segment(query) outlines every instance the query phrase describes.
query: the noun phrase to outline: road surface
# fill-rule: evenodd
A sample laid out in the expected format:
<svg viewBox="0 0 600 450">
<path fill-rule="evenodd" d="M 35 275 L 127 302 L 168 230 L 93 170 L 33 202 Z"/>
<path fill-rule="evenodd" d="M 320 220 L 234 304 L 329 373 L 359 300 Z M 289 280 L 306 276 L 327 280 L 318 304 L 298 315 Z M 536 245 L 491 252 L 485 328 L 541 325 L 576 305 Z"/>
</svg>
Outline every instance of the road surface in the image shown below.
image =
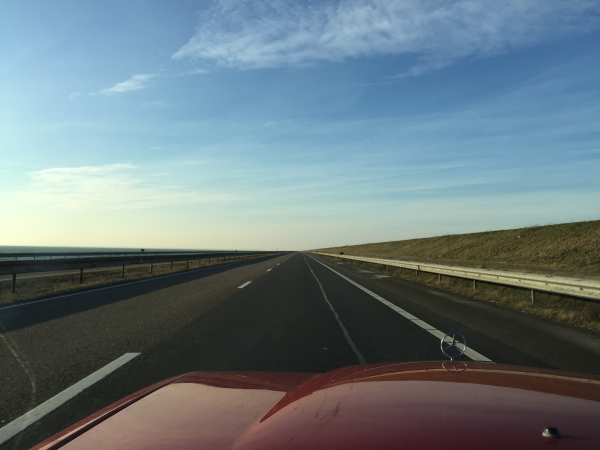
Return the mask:
<svg viewBox="0 0 600 450">
<path fill-rule="evenodd" d="M 64 428 L 119 399 L 149 385 L 172 376 L 194 371 L 287 371 L 320 373 L 348 365 L 395 361 L 443 360 L 438 335 L 452 331 L 464 334 L 471 352 L 462 358 L 594 374 L 600 374 L 600 334 L 549 321 L 494 304 L 438 290 L 431 287 L 305 253 L 295 253 L 193 270 L 0 309 L 0 443 L 10 430 L 21 430 L 0 444 L 0 449 L 27 449 Z M 25 413 L 44 409 L 45 415 L 26 426 Z M 63 398 L 61 405 L 48 409 L 49 398 Z M 73 387 L 84 383 L 86 388 L 73 395 Z"/>
</svg>

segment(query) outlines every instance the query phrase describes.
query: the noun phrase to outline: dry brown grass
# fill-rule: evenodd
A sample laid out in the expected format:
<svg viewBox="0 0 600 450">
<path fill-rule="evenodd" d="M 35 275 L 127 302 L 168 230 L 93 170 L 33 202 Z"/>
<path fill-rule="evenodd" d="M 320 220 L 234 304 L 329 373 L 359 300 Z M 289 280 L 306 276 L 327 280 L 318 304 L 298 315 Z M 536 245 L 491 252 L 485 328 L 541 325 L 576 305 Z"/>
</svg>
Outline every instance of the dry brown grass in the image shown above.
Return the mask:
<svg viewBox="0 0 600 450">
<path fill-rule="evenodd" d="M 357 261 L 347 260 L 351 263 L 363 267 L 369 267 L 387 274 L 474 298 L 492 302 L 552 320 L 590 329 L 600 332 L 600 303 L 571 297 L 540 292 L 536 292 L 535 305 L 531 305 L 531 292 L 527 290 L 479 282 L 477 284 L 477 289 L 473 290 L 473 281 L 443 276 L 442 281 L 438 283 L 438 275 L 419 272 L 418 278 L 415 271 L 393 267 L 388 272 L 383 265 L 375 265 L 371 266 L 367 263 Z"/>
<path fill-rule="evenodd" d="M 570 223 L 506 230 L 386 242 L 326 248 L 317 250 L 322 252 L 337 253 L 342 251 L 349 255 L 386 258 L 444 264 L 537 272 L 551 272 L 558 275 L 577 276 L 600 279 L 600 220 L 594 221 Z"/>
<path fill-rule="evenodd" d="M 16 290 L 15 294 L 11 294 L 11 281 L 0 281 L 0 304 L 7 304 L 58 295 L 85 290 L 92 288 L 117 284 L 154 277 L 166 274 L 185 271 L 207 266 L 213 266 L 231 262 L 230 260 L 223 262 L 212 259 L 210 265 L 207 260 L 190 260 L 188 266 L 185 261 L 174 263 L 171 270 L 171 263 L 164 263 L 155 264 L 151 274 L 149 267 L 126 266 L 125 277 L 121 277 L 122 270 L 121 265 L 117 268 L 99 272 L 84 272 L 83 283 L 79 285 L 79 274 L 64 274 L 46 277 L 17 279 Z"/>
</svg>

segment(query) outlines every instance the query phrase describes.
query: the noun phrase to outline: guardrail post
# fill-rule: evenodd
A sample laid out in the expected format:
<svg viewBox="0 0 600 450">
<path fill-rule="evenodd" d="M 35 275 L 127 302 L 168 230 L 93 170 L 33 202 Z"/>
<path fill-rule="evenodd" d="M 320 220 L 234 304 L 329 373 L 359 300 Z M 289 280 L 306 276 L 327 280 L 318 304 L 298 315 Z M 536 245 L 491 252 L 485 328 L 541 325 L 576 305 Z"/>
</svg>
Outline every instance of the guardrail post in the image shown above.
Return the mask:
<svg viewBox="0 0 600 450">
<path fill-rule="evenodd" d="M 475 292 L 476 288 L 476 285 L 477 281 L 475 280 L 473 280 L 473 289 Z"/>
<path fill-rule="evenodd" d="M 189 260 L 186 260 L 186 269 L 189 269 Z"/>
<path fill-rule="evenodd" d="M 83 282 L 83 270 L 85 269 L 81 268 L 80 267 L 79 280 L 79 284 L 82 284 Z"/>
<path fill-rule="evenodd" d="M 438 283 L 442 282 L 441 281 L 441 274 L 438 274 Z"/>
<path fill-rule="evenodd" d="M 122 271 L 121 278 L 124 278 L 125 272 L 125 265 L 122 266 Z"/>
<path fill-rule="evenodd" d="M 150 265 L 150 274 L 154 273 L 153 272 L 153 262 L 151 262 Z"/>
<path fill-rule="evenodd" d="M 171 261 L 171 271 L 173 268 L 173 261 Z"/>
<path fill-rule="evenodd" d="M 418 278 L 419 272 L 419 270 L 414 271 L 416 272 L 416 278 Z"/>
<path fill-rule="evenodd" d="M 16 289 L 16 273 L 13 273 L 12 275 L 11 292 L 13 294 L 15 293 Z"/>
<path fill-rule="evenodd" d="M 532 288 L 531 293 L 531 305 L 534 306 L 535 302 L 535 292 Z"/>
</svg>

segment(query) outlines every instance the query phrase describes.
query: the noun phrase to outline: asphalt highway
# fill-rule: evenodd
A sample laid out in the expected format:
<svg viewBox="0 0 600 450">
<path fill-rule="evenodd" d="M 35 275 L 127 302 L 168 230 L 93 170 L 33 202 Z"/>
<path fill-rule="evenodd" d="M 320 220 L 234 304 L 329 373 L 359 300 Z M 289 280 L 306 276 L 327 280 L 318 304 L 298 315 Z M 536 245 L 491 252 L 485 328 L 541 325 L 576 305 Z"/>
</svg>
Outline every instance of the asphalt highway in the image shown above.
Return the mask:
<svg viewBox="0 0 600 450">
<path fill-rule="evenodd" d="M 0 309 L 0 442 L 8 424 L 18 422 L 29 412 L 127 354 L 126 362 L 0 444 L 0 449 L 26 449 L 96 411 L 144 387 L 170 377 L 193 371 L 280 371 L 321 373 L 340 367 L 365 363 L 446 359 L 440 351 L 439 335 L 451 331 L 463 333 L 472 352 L 460 358 L 586 373 L 600 374 L 600 335 L 484 302 L 306 253 L 295 253 L 194 270 Z"/>
</svg>

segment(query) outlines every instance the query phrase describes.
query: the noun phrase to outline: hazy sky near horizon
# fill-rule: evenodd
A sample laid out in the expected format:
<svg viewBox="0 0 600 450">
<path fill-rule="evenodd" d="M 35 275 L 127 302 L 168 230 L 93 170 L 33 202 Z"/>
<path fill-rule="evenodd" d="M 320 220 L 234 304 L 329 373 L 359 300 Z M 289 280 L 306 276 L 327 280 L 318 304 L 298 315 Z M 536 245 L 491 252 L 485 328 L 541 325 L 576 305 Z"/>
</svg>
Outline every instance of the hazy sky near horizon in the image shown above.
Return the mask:
<svg viewBox="0 0 600 450">
<path fill-rule="evenodd" d="M 233 1 L 21 1 L 0 3 L 0 245 L 93 246 L 167 248 L 219 248 L 302 249 L 594 219 L 600 219 L 600 0 L 475 0 Z"/>
</svg>

